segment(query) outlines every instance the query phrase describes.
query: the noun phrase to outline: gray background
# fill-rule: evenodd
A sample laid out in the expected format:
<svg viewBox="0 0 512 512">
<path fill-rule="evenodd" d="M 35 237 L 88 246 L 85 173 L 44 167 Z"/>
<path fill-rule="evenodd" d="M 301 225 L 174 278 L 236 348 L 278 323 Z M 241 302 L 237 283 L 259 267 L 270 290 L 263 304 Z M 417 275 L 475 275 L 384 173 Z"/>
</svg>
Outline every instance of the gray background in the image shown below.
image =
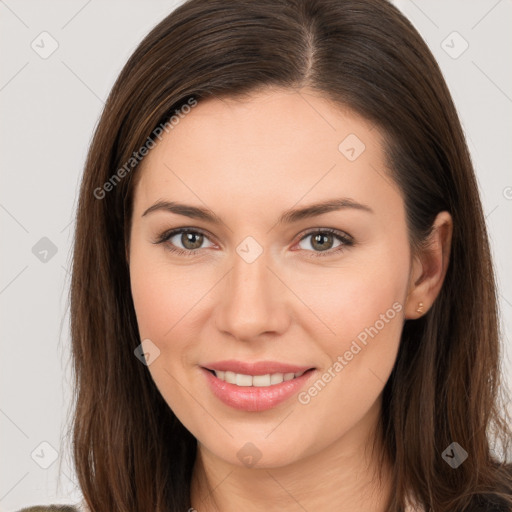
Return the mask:
<svg viewBox="0 0 512 512">
<path fill-rule="evenodd" d="M 70 463 L 69 446 L 63 439 L 67 427 L 71 390 L 69 342 L 68 288 L 73 222 L 79 183 L 88 145 L 108 92 L 125 62 L 143 36 L 179 3 L 174 1 L 130 1 L 68 0 L 56 1 L 0 0 L 0 35 L 2 48 L 0 70 L 1 148 L 0 209 L 2 260 L 0 269 L 1 365 L 0 426 L 1 430 L 0 511 L 10 511 L 33 504 L 78 502 L 81 498 Z M 511 237 L 512 205 L 512 145 L 509 137 L 512 132 L 512 32 L 510 28 L 512 4 L 511 0 L 428 0 L 398 0 L 394 1 L 424 37 L 439 62 L 459 112 L 477 172 L 498 275 L 505 355 L 504 362 L 505 382 L 510 388 L 512 369 L 510 344 L 512 321 Z M 59 47 L 47 57 L 53 43 Z M 460 307 L 464 309 L 464 297 L 460 297 Z"/>
</svg>

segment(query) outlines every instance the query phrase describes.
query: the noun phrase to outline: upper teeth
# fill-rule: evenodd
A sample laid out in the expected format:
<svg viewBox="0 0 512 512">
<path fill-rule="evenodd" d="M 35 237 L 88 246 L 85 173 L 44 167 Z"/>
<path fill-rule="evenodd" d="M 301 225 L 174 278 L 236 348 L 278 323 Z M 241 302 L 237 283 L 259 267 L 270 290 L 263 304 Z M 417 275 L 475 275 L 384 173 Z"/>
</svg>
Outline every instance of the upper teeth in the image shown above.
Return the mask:
<svg viewBox="0 0 512 512">
<path fill-rule="evenodd" d="M 293 373 L 278 373 L 254 376 L 236 373 L 231 371 L 220 371 L 214 370 L 216 377 L 226 382 L 240 386 L 248 386 L 265 387 L 281 383 L 300 376 L 305 372 Z"/>
</svg>

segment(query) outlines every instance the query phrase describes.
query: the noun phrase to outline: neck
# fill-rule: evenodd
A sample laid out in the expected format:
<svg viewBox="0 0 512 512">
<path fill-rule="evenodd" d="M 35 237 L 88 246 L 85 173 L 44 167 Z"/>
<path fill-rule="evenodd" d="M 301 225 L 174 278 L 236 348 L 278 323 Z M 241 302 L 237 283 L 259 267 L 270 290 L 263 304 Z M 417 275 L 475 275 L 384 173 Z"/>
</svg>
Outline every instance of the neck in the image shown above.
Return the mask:
<svg viewBox="0 0 512 512">
<path fill-rule="evenodd" d="M 384 467 L 379 467 L 378 456 L 382 453 L 383 445 L 380 434 L 372 454 L 371 445 L 380 412 L 380 402 L 368 413 L 375 421 L 369 422 L 367 416 L 363 423 L 371 427 L 365 429 L 358 423 L 351 430 L 321 451 L 286 466 L 267 468 L 249 468 L 230 464 L 215 455 L 199 442 L 191 483 L 191 505 L 199 512 L 233 512 L 241 510 L 248 512 L 257 511 L 276 512 L 284 509 L 323 510 L 335 510 L 339 512 L 385 512 L 391 496 L 391 465 L 386 457 Z"/>
</svg>

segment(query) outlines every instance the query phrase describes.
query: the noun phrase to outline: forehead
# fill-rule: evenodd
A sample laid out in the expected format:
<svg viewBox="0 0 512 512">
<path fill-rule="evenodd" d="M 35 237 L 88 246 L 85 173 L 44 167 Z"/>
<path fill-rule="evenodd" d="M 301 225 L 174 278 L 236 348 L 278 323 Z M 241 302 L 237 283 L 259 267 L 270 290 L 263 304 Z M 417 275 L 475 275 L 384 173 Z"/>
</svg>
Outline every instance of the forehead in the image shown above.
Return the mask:
<svg viewBox="0 0 512 512">
<path fill-rule="evenodd" d="M 226 206 L 225 199 L 240 207 L 256 208 L 276 202 L 285 207 L 291 207 L 303 198 L 306 203 L 340 195 L 364 195 L 367 202 L 374 195 L 397 192 L 384 167 L 381 133 L 367 121 L 351 111 L 333 103 L 315 91 L 269 90 L 236 98 L 213 98 L 201 101 L 186 114 L 182 114 L 179 121 L 146 156 L 137 170 L 140 175 L 136 189 L 136 201 L 147 207 L 149 202 L 168 197 L 198 204 L 198 200 L 220 208 Z"/>
</svg>

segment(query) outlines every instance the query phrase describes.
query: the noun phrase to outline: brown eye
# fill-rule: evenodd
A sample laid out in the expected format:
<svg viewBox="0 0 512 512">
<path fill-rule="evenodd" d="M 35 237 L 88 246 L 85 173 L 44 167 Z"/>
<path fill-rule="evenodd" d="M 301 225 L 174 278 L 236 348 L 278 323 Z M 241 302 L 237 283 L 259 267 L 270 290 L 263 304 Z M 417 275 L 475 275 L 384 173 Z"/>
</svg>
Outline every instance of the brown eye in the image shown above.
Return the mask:
<svg viewBox="0 0 512 512">
<path fill-rule="evenodd" d="M 310 241 L 301 247 L 304 249 L 309 249 L 309 247 L 313 248 L 316 251 L 325 251 L 333 248 L 336 238 L 341 238 L 331 233 L 320 231 L 315 232 L 307 235 L 299 242 L 301 243 L 309 239 Z"/>
<path fill-rule="evenodd" d="M 342 232 L 330 228 L 327 229 L 312 231 L 305 235 L 299 242 L 299 247 L 306 250 L 312 257 L 333 255 L 335 253 L 341 252 L 345 247 L 353 245 L 353 241 L 349 236 Z"/>
<path fill-rule="evenodd" d="M 334 239 L 333 235 L 329 234 L 319 233 L 311 237 L 311 246 L 316 249 L 322 251 L 330 249 L 333 245 Z"/>
<path fill-rule="evenodd" d="M 180 241 L 185 249 L 188 249 L 192 250 L 200 248 L 202 244 L 204 237 L 202 234 L 193 232 L 186 232 L 181 234 Z"/>
<path fill-rule="evenodd" d="M 169 251 L 182 255 L 193 255 L 200 251 L 203 247 L 205 240 L 209 241 L 208 237 L 198 230 L 187 228 L 179 228 L 162 234 L 155 243 L 163 243 Z M 207 247 L 215 245 L 210 242 L 210 245 L 205 247 Z"/>
</svg>

